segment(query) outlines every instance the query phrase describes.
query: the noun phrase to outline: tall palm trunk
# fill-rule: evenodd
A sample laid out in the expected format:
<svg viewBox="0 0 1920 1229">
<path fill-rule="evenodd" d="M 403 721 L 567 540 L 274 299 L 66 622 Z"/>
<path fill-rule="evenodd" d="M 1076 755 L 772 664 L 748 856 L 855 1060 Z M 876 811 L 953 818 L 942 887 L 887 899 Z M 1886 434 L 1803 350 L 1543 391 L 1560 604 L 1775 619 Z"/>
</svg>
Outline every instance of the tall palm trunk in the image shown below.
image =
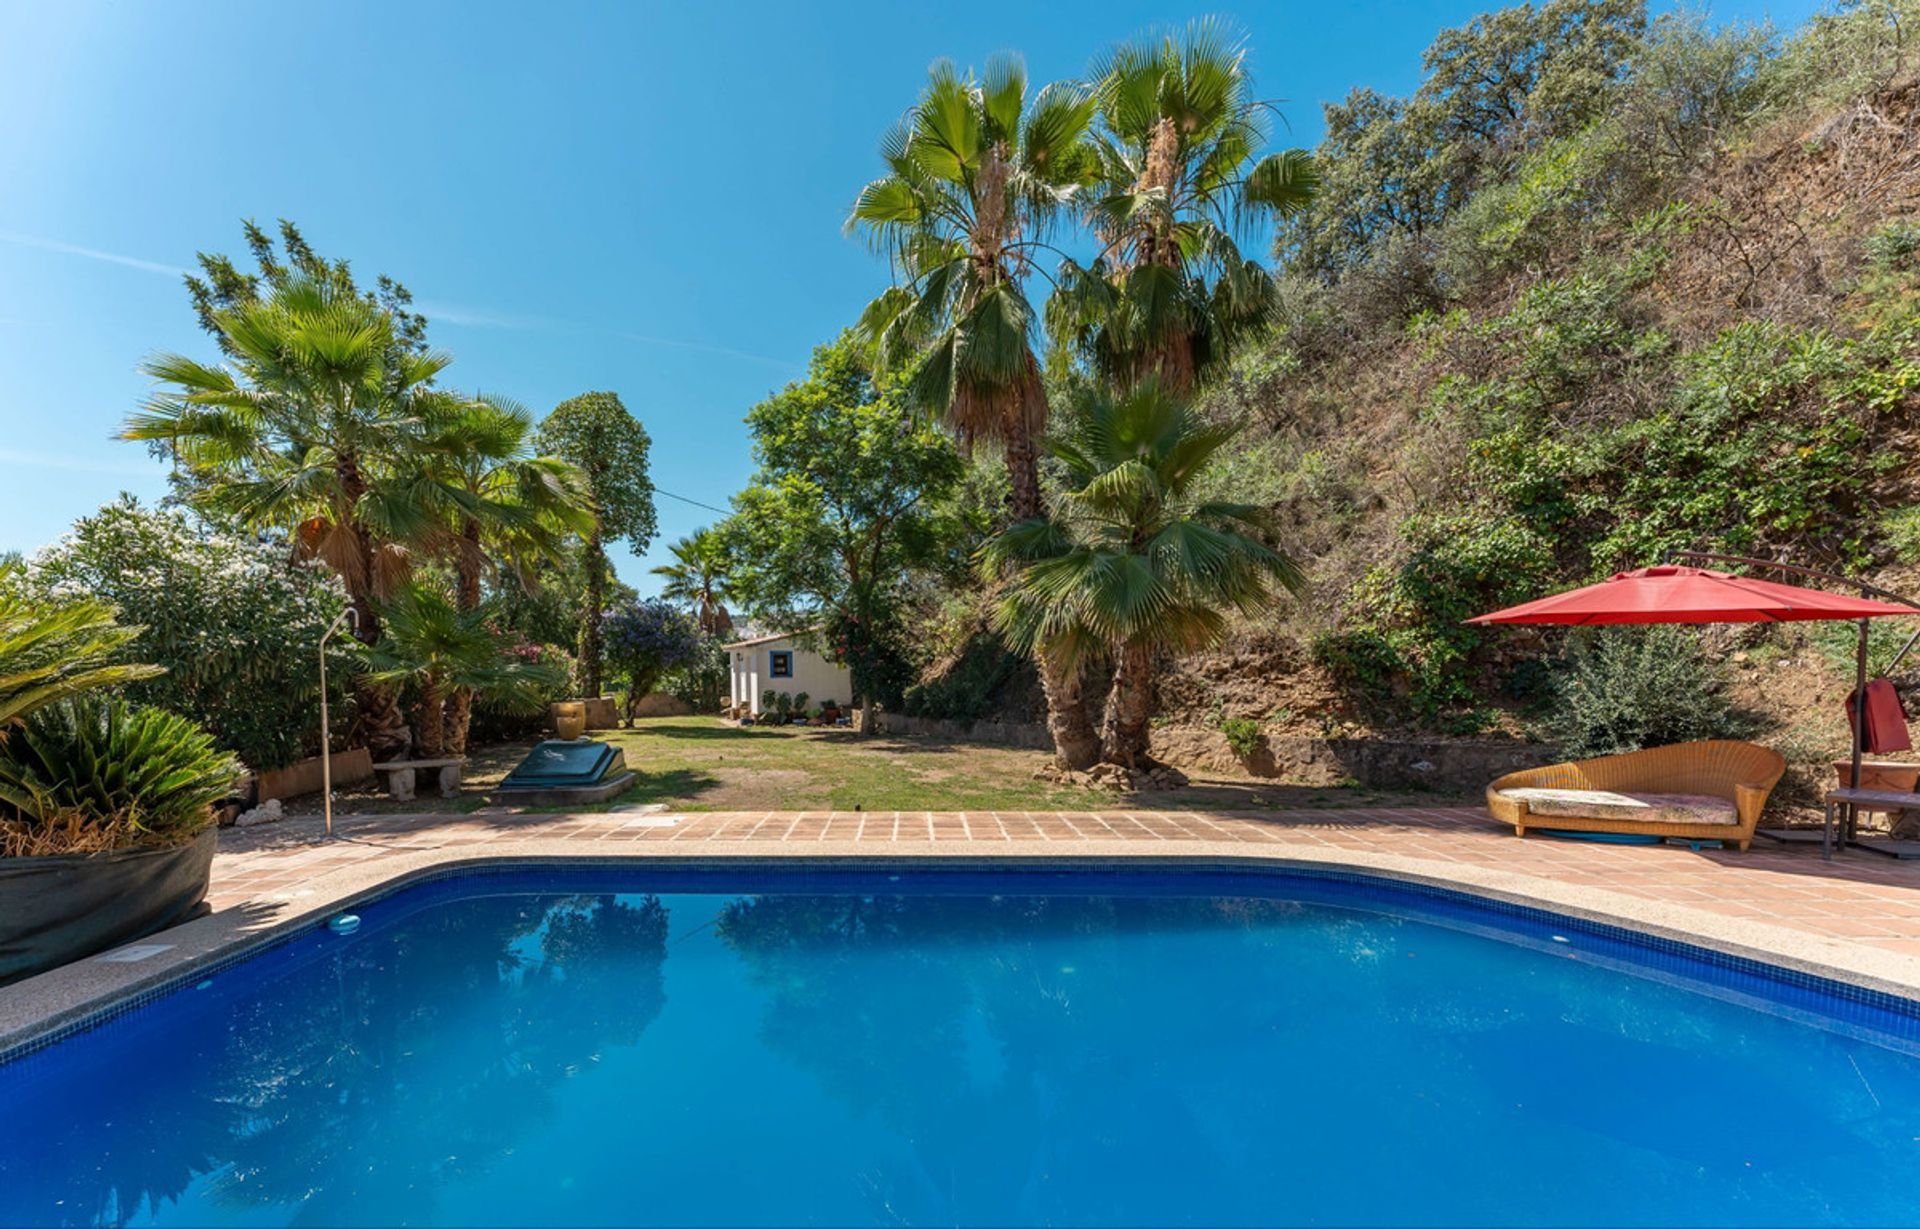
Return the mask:
<svg viewBox="0 0 1920 1229">
<path fill-rule="evenodd" d="M 439 678 L 429 673 L 419 684 L 419 723 L 417 741 L 422 758 L 434 759 L 443 757 L 446 752 L 445 695 Z"/>
<path fill-rule="evenodd" d="M 1113 675 L 1102 722 L 1101 757 L 1108 762 L 1136 768 L 1147 756 L 1152 708 L 1153 656 L 1151 647 L 1140 643 L 1127 643 L 1117 648 Z"/>
<path fill-rule="evenodd" d="M 353 564 L 340 572 L 356 615 L 354 636 L 369 647 L 380 641 L 381 625 L 374 595 L 377 561 L 372 535 L 354 517 L 354 508 L 367 489 L 355 455 L 343 450 L 336 462 L 336 477 L 341 493 L 337 523 L 346 525 L 352 538 Z M 411 749 L 413 736 L 395 688 L 374 682 L 362 675 L 355 678 L 353 685 L 357 723 L 361 736 L 376 763 L 406 757 Z"/>
<path fill-rule="evenodd" d="M 467 517 L 462 527 L 462 549 L 458 559 L 456 601 L 461 612 L 469 612 L 478 609 L 481 599 L 481 578 L 480 527 L 476 520 Z M 466 755 L 472 712 L 473 693 L 470 687 L 458 686 L 450 690 L 445 705 L 446 753 L 452 756 Z"/>
<path fill-rule="evenodd" d="M 1157 378 L 1163 390 L 1182 396 L 1193 390 L 1197 374 L 1194 332 L 1178 319 L 1166 321 L 1161 335 L 1148 341 L 1145 352 L 1129 365 L 1127 389 L 1136 388 L 1149 377 Z M 1136 193 L 1152 191 L 1171 195 L 1176 188 L 1181 169 L 1178 129 L 1171 118 L 1163 117 L 1156 122 L 1144 166 L 1135 186 Z M 1178 274 L 1185 261 L 1171 227 L 1171 218 L 1152 214 L 1142 220 L 1131 263 L 1116 271 L 1116 284 L 1123 283 L 1131 269 L 1154 264 Z"/>
<path fill-rule="evenodd" d="M 1056 766 L 1064 769 L 1085 770 L 1100 759 L 1101 741 L 1094 729 L 1086 707 L 1081 669 L 1064 663 L 1060 654 L 1041 645 L 1034 654 L 1047 706 L 1047 725 L 1054 745 Z M 1031 434 L 1011 432 L 1005 447 L 1011 488 L 1010 509 L 1014 521 L 1027 520 L 1044 514 L 1040 490 L 1035 442 Z"/>
<path fill-rule="evenodd" d="M 597 523 L 587 538 L 585 550 L 586 578 L 586 598 L 578 639 L 579 666 L 583 696 L 596 699 L 601 693 L 602 674 L 600 621 L 604 598 L 607 563 L 600 529 Z"/>
</svg>

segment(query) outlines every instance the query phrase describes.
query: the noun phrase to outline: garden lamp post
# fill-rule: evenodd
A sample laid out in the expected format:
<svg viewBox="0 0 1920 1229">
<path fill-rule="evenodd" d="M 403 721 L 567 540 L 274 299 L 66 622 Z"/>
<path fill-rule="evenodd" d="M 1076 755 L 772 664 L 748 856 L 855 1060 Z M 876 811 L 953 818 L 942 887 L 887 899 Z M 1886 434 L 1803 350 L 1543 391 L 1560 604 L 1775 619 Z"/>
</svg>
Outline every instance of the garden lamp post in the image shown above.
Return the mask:
<svg viewBox="0 0 1920 1229">
<path fill-rule="evenodd" d="M 358 611 L 349 605 L 334 619 L 320 638 L 318 649 L 320 695 L 321 754 L 323 781 L 323 809 L 325 821 L 325 835 L 330 839 L 333 832 L 331 777 L 331 747 L 325 653 L 328 642 L 344 623 L 350 623 L 354 632 L 358 632 Z"/>
</svg>

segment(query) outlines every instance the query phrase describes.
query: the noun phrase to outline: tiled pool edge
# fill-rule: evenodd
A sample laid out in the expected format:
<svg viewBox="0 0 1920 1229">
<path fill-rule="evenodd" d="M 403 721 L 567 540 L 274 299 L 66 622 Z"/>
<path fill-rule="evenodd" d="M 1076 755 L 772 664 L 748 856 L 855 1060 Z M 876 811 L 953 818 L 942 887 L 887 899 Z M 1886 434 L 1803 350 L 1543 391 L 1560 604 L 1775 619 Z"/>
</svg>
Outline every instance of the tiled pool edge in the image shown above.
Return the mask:
<svg viewBox="0 0 1920 1229">
<path fill-rule="evenodd" d="M 139 962 L 114 964 L 93 957 L 0 990 L 0 1062 L 139 1005 L 193 977 L 206 975 L 347 908 L 421 882 L 469 870 L 547 863 L 593 866 L 648 862 L 670 866 L 755 865 L 863 866 L 893 863 L 965 867 L 1164 866 L 1344 872 L 1425 887 L 1611 927 L 1902 999 L 1920 999 L 1920 959 L 1680 905 L 1524 874 L 1403 855 L 1354 850 L 1279 849 L 1267 851 L 1238 842 L 1170 840 L 1143 847 L 1139 842 L 1087 840 L 1054 850 L 966 852 L 950 843 L 899 841 L 877 850 L 872 843 L 822 841 L 797 850 L 768 844 L 702 847 L 697 853 L 660 845 L 639 844 L 584 852 L 576 842 L 536 839 L 492 844 L 482 852 L 453 847 L 407 853 L 331 872 L 306 885 L 297 899 L 253 901 L 200 918 L 139 942 L 170 948 Z"/>
</svg>

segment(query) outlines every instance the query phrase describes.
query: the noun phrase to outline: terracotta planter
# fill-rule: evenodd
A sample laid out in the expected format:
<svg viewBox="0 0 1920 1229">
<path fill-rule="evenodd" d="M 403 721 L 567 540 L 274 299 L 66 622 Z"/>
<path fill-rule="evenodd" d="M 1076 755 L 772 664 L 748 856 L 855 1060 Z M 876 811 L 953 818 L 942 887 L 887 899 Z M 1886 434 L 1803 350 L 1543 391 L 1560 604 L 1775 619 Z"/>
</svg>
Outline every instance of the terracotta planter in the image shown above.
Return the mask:
<svg viewBox="0 0 1920 1229">
<path fill-rule="evenodd" d="M 259 772 L 256 777 L 258 803 L 321 792 L 323 778 L 321 757 L 315 756 L 281 768 Z M 361 747 L 335 752 L 331 758 L 332 783 L 335 789 L 358 784 L 371 778 L 373 774 L 370 750 Z"/>
<path fill-rule="evenodd" d="M 550 707 L 550 714 L 558 739 L 571 740 L 583 737 L 587 727 L 586 704 L 580 701 L 555 702 Z"/>
<path fill-rule="evenodd" d="M 108 853 L 0 859 L 0 986 L 75 961 L 166 929 L 201 913 L 218 834 L 211 826 L 186 844 L 157 848 L 135 848 Z"/>
</svg>

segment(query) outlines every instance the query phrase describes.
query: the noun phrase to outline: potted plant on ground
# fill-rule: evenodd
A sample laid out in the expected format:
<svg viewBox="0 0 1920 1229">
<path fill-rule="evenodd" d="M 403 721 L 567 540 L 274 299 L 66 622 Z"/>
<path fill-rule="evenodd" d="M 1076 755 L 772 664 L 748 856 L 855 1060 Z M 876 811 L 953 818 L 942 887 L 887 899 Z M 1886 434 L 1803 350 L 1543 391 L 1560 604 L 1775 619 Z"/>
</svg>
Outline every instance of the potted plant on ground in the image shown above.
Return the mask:
<svg viewBox="0 0 1920 1229">
<path fill-rule="evenodd" d="M 832 725 L 838 722 L 841 715 L 841 710 L 836 700 L 830 698 L 822 701 L 819 713 L 821 723 L 825 725 Z"/>
<path fill-rule="evenodd" d="M 799 692 L 793 696 L 790 720 L 795 723 L 804 725 L 807 721 L 810 697 L 807 692 Z"/>
<path fill-rule="evenodd" d="M 88 601 L 53 604 L 26 597 L 0 573 L 0 985 L 157 931 L 193 915 L 204 899 L 215 842 L 215 804 L 230 792 L 243 768 L 195 724 L 166 711 L 101 697 L 98 689 L 153 675 L 153 668 L 113 660 L 140 629 L 119 627 L 104 604 Z"/>
</svg>

